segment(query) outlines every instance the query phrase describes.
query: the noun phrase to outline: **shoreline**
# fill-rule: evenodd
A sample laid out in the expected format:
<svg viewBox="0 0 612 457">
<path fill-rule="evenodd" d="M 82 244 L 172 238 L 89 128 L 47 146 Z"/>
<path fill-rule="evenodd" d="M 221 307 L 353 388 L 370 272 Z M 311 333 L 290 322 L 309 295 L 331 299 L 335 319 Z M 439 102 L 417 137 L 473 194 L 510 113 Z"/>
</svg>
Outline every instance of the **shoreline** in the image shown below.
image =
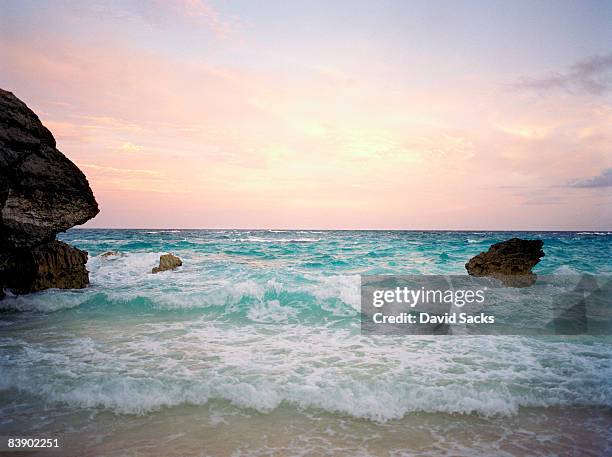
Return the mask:
<svg viewBox="0 0 612 457">
<path fill-rule="evenodd" d="M 527 453 L 531 455 L 572 455 L 580 450 L 580 455 L 604 455 L 609 449 L 609 430 L 612 425 L 612 414 L 604 407 L 522 407 L 515 415 L 486 417 L 474 414 L 411 413 L 398 420 L 379 422 L 313 409 L 301 409 L 285 404 L 267 413 L 235 407 L 228 402 L 214 400 L 202 406 L 180 405 L 141 415 L 123 415 L 105 411 L 85 409 L 75 411 L 60 405 L 47 409 L 47 426 L 35 426 L 35 433 L 62 437 L 62 449 L 55 451 L 42 451 L 34 455 L 60 455 L 67 452 L 77 452 L 84 456 L 145 455 L 164 457 L 188 455 L 332 455 L 336 456 L 371 455 L 420 455 L 461 454 L 521 456 Z M 19 428 L 23 436 L 27 434 L 24 428 Z M 54 414 L 56 422 L 49 423 Z M 71 430 L 68 434 L 59 431 Z"/>
</svg>

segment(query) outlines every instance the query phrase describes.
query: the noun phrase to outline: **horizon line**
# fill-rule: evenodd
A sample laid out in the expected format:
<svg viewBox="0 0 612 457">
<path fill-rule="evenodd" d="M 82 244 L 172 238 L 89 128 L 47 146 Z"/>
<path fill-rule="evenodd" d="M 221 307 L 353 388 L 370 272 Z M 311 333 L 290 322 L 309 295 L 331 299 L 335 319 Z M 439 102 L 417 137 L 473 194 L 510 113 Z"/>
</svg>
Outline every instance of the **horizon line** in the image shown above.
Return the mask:
<svg viewBox="0 0 612 457">
<path fill-rule="evenodd" d="M 612 234 L 612 229 L 578 229 L 574 230 L 560 229 L 548 229 L 544 230 L 530 229 L 431 229 L 386 229 L 382 228 L 360 229 L 352 229 L 336 228 L 332 229 L 326 228 L 209 228 L 188 228 L 166 227 L 162 228 L 158 227 L 142 227 L 138 228 L 130 227 L 88 227 L 76 226 L 65 230 L 153 230 L 168 231 L 175 230 L 186 231 L 191 230 L 214 231 L 228 231 L 232 230 L 237 231 L 303 231 L 385 231 L 408 232 L 498 232 L 502 233 L 509 232 L 529 232 L 552 233 L 557 232 L 574 233 L 578 232 L 593 233 L 598 233 L 607 232 L 607 234 Z"/>
</svg>

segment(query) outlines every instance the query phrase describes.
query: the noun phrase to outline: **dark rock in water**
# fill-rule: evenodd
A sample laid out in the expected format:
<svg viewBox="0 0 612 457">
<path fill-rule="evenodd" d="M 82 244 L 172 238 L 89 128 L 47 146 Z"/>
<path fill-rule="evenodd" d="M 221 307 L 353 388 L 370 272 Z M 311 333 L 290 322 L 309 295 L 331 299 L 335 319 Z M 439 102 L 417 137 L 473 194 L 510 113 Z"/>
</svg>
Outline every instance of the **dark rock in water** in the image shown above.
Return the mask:
<svg viewBox="0 0 612 457">
<path fill-rule="evenodd" d="M 171 270 L 176 268 L 182 265 L 182 262 L 180 258 L 172 254 L 165 254 L 160 257 L 160 261 L 159 266 L 152 269 L 152 273 L 157 273 L 162 271 Z"/>
<path fill-rule="evenodd" d="M 43 126 L 36 114 L 10 92 L 0 89 L 0 290 L 5 287 L 21 293 L 51 287 L 73 288 L 86 286 L 88 282 L 84 265 L 88 254 L 59 242 L 53 242 L 57 233 L 83 223 L 92 218 L 100 211 L 85 175 L 57 149 L 55 139 L 48 129 Z M 22 277 L 16 275 L 16 271 L 29 272 Z M 79 261 L 81 269 L 76 268 Z"/>
<path fill-rule="evenodd" d="M 100 257 L 107 259 L 111 259 L 116 257 L 120 257 L 121 255 L 122 254 L 118 251 L 108 251 L 101 254 L 100 253 Z"/>
<path fill-rule="evenodd" d="M 500 280 L 504 285 L 514 287 L 525 287 L 533 284 L 537 277 L 531 270 L 545 254 L 542 249 L 544 242 L 540 240 L 525 240 L 517 238 L 513 238 L 492 245 L 487 252 L 482 252 L 468 261 L 465 266 L 469 275 L 494 277 Z"/>
<path fill-rule="evenodd" d="M 51 288 L 69 289 L 74 288 L 83 288 L 89 283 L 88 272 L 85 267 L 88 256 L 87 252 L 80 250 L 60 241 L 53 241 L 32 248 L 15 250 L 7 260 L 4 271 L 6 281 L 14 293 L 21 294 L 33 292 Z"/>
</svg>

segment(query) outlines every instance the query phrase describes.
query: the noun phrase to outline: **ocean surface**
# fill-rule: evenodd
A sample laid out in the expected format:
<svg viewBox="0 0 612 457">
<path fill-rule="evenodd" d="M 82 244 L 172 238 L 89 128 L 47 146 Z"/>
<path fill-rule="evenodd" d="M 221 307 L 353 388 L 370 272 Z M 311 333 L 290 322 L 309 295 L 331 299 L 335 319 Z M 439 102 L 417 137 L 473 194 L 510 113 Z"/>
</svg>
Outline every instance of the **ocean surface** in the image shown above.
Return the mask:
<svg viewBox="0 0 612 457">
<path fill-rule="evenodd" d="M 25 296 L 10 297 L 0 303 L 0 435 L 61 437 L 66 452 L 83 455 L 393 455 L 612 455 L 612 339 L 608 336 L 367 336 L 360 333 L 360 274 L 465 274 L 464 262 L 493 243 L 516 236 L 543 239 L 546 255 L 534 270 L 538 273 L 612 275 L 612 232 L 421 232 L 409 231 L 113 230 L 72 229 L 59 238 L 89 252 L 90 288 L 70 291 L 51 290 Z M 184 265 L 175 271 L 150 274 L 160 255 L 169 251 L 181 257 Z M 117 255 L 101 257 L 106 251 L 117 251 Z"/>
</svg>

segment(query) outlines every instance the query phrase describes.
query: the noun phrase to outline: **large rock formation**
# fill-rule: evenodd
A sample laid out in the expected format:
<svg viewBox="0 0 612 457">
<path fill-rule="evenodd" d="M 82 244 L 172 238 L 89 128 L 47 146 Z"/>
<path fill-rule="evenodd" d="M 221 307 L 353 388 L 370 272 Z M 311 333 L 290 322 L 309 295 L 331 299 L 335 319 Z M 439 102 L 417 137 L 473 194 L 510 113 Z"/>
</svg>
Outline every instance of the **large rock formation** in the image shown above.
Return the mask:
<svg viewBox="0 0 612 457">
<path fill-rule="evenodd" d="M 525 240 L 517 238 L 513 238 L 492 245 L 487 252 L 482 252 L 468 261 L 465 266 L 470 276 L 485 276 L 498 278 L 504 285 L 515 287 L 525 287 L 533 284 L 537 277 L 531 270 L 545 254 L 542 249 L 544 243 L 540 240 Z"/>
<path fill-rule="evenodd" d="M 33 292 L 50 288 L 60 288 L 64 289 L 85 287 L 88 283 L 88 273 L 85 267 L 88 256 L 87 252 L 74 248 L 63 242 L 55 240 L 32 248 L 15 250 L 8 260 L 8 271 L 7 280 L 13 292 L 19 294 Z"/>
<path fill-rule="evenodd" d="M 0 296 L 5 287 L 21 293 L 52 287 L 71 288 L 85 287 L 89 281 L 85 265 L 87 253 L 60 242 L 54 242 L 56 234 L 83 223 L 92 218 L 100 211 L 85 175 L 57 149 L 54 137 L 32 110 L 10 92 L 0 89 Z"/>
<path fill-rule="evenodd" d="M 172 270 L 182 265 L 182 261 L 179 257 L 172 254 L 163 254 L 160 258 L 159 266 L 152 269 L 152 273 L 157 273 L 163 271 Z"/>
</svg>

